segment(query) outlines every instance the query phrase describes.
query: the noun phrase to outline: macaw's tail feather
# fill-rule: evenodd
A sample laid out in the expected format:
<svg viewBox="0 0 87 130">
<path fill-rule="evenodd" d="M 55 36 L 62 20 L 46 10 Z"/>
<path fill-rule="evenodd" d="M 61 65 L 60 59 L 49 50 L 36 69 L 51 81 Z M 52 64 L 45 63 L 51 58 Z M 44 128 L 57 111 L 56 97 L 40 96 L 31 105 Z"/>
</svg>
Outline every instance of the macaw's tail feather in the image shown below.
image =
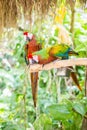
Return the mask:
<svg viewBox="0 0 87 130">
<path fill-rule="evenodd" d="M 82 91 L 82 89 L 77 78 L 77 76 L 75 72 L 71 72 L 71 76 L 74 82 L 77 86 L 80 91 Z M 72 69 L 74 68 L 70 66 L 71 70 Z"/>
<path fill-rule="evenodd" d="M 30 74 L 31 80 L 32 93 L 33 100 L 34 104 L 34 107 L 36 107 L 37 98 L 37 94 L 38 84 L 38 72 L 34 72 Z"/>
<path fill-rule="evenodd" d="M 79 53 L 71 50 L 70 52 L 69 50 L 69 54 L 70 56 L 75 55 L 79 55 Z"/>
</svg>

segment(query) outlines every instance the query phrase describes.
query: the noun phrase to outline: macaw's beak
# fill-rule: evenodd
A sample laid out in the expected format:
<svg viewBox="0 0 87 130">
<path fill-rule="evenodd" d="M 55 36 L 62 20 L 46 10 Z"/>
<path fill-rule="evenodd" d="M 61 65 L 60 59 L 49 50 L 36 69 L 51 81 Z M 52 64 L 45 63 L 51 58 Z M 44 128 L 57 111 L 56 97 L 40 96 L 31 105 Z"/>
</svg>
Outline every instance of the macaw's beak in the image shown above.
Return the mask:
<svg viewBox="0 0 87 130">
<path fill-rule="evenodd" d="M 26 41 L 30 41 L 31 40 L 28 36 L 24 35 L 24 40 Z"/>
<path fill-rule="evenodd" d="M 27 41 L 31 41 L 31 40 L 27 35 L 26 40 Z"/>
<path fill-rule="evenodd" d="M 24 37 L 25 41 L 31 41 L 33 37 L 33 34 L 26 32 L 22 33 L 24 34 Z"/>
</svg>

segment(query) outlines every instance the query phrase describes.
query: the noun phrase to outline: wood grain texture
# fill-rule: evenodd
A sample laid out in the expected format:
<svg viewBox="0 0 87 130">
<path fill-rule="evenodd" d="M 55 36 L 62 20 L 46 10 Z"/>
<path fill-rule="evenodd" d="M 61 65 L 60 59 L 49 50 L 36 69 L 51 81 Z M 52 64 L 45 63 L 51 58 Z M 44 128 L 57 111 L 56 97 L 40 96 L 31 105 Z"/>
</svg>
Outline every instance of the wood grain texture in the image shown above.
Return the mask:
<svg viewBox="0 0 87 130">
<path fill-rule="evenodd" d="M 43 66 L 44 65 L 36 64 L 30 65 L 29 71 L 32 72 L 36 72 L 44 70 L 49 70 L 54 68 L 58 68 L 72 66 L 87 66 L 87 58 L 77 58 L 75 59 L 61 60 L 57 60 Z"/>
</svg>

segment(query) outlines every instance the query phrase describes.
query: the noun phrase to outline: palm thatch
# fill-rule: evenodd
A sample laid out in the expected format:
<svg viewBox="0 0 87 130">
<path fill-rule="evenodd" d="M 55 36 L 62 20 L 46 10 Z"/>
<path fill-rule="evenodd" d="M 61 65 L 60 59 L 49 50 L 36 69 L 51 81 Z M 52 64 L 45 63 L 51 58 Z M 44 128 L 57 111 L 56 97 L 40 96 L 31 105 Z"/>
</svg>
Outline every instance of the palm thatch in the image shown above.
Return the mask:
<svg viewBox="0 0 87 130">
<path fill-rule="evenodd" d="M 0 25 L 3 27 L 11 27 L 16 25 L 17 21 L 18 18 L 22 16 L 20 15 L 24 15 L 25 19 L 27 19 L 25 18 L 31 19 L 31 16 L 33 11 L 38 12 L 39 15 L 46 14 L 51 6 L 54 5 L 56 5 L 57 1 L 58 0 L 0 0 L 0 10 L 1 8 L 0 13 Z"/>
<path fill-rule="evenodd" d="M 25 19 L 31 20 L 31 16 L 33 12 L 37 12 L 38 14 L 38 16 L 42 16 L 48 13 L 48 10 L 52 7 L 57 5 L 57 3 L 63 2 L 59 0 L 0 0 L 0 27 L 15 27 L 17 23 L 17 20 L 20 19 L 21 16 L 24 16 Z M 82 3 L 86 3 L 86 0 L 78 0 Z M 72 2 L 74 0 L 70 0 L 72 4 Z M 69 2 L 69 0 L 65 0 L 68 2 Z"/>
<path fill-rule="evenodd" d="M 15 0 L 3 0 L 5 1 L 1 0 L 0 3 L 1 10 L 0 11 L 0 18 L 1 16 L 0 22 L 2 25 L 3 26 L 12 26 L 16 24 L 17 13 L 17 9 L 16 2 Z"/>
<path fill-rule="evenodd" d="M 74 5 L 76 2 L 82 3 L 80 4 L 83 6 L 85 6 L 87 1 L 87 0 L 66 0 L 66 3 L 71 5 L 70 6 L 72 9 Z"/>
<path fill-rule="evenodd" d="M 87 0 L 79 0 L 80 2 L 81 3 L 86 4 Z"/>
</svg>

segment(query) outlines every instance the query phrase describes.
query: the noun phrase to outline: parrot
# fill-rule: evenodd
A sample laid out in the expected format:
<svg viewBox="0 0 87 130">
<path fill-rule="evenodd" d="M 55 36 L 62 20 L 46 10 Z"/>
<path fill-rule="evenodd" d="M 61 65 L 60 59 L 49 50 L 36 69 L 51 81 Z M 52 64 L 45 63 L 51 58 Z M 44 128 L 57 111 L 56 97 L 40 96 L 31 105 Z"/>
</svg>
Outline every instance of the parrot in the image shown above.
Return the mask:
<svg viewBox="0 0 87 130">
<path fill-rule="evenodd" d="M 28 32 L 24 32 L 23 34 L 26 41 L 27 41 L 27 45 L 26 43 L 24 47 L 25 53 L 25 61 L 27 65 L 31 64 L 31 62 L 27 59 L 29 59 L 28 55 L 34 53 L 35 51 L 39 51 L 41 48 L 42 50 L 42 48 L 41 44 L 37 42 L 35 35 L 33 35 L 33 34 Z M 33 100 L 34 104 L 35 109 L 36 107 L 37 94 L 38 80 L 38 74 L 39 76 L 38 72 L 33 72 L 31 73 L 30 74 L 31 83 L 32 93 Z"/>
<path fill-rule="evenodd" d="M 26 43 L 24 48 L 25 52 L 25 61 L 28 66 L 30 64 L 28 59 L 28 55 L 34 53 L 32 52 L 39 51 L 41 48 L 42 50 L 42 47 L 40 43 L 37 43 L 36 39 L 34 35 L 30 33 L 30 34 L 27 32 L 25 32 L 23 33 L 26 41 L 28 41 L 27 45 Z"/>
<path fill-rule="evenodd" d="M 37 63 L 40 64 L 44 64 L 42 65 L 49 63 L 58 59 L 58 57 L 50 56 L 49 53 L 49 49 L 51 48 L 44 48 L 39 51 L 37 51 L 33 53 L 28 55 L 29 61 L 31 64 Z"/>
<path fill-rule="evenodd" d="M 49 55 L 53 55 L 57 57 L 58 56 L 63 58 L 61 59 L 69 59 L 69 56 L 76 55 L 80 55 L 78 53 L 73 50 L 70 46 L 64 44 L 60 44 L 58 45 L 57 45 L 51 48 L 49 53 L 51 54 Z M 79 89 L 81 92 L 82 90 L 82 89 L 80 85 L 79 86 L 79 81 L 78 80 L 75 72 L 71 71 L 70 75 L 72 79 L 75 83 Z M 73 67 L 71 66 L 68 67 L 71 68 L 73 71 Z"/>
<path fill-rule="evenodd" d="M 45 64 L 49 63 L 58 59 L 61 60 L 65 59 L 69 59 L 69 56 L 76 55 L 78 55 L 78 53 L 74 51 L 71 47 L 66 44 L 59 44 L 46 48 L 44 48 L 40 50 L 33 53 L 31 54 L 33 55 L 28 55 L 28 57 L 31 62 L 31 64 L 36 63 L 45 65 Z M 82 90 L 82 89 L 80 85 L 79 86 L 79 81 L 78 81 L 76 73 L 71 71 L 71 74 L 70 75 L 75 83 L 79 89 L 81 92 Z M 73 70 L 73 67 L 72 66 L 68 67 L 72 70 Z"/>
<path fill-rule="evenodd" d="M 56 44 L 58 45 L 51 46 L 47 48 L 44 48 L 40 50 L 33 53 L 32 52 L 32 56 L 31 54 L 29 55 L 28 56 L 28 57 L 31 62 L 31 64 L 35 63 L 33 62 L 41 64 L 46 64 L 46 61 L 48 63 L 54 60 L 58 59 L 62 60 L 60 59 L 69 59 L 69 56 L 76 55 L 78 55 L 78 53 L 74 51 L 71 47 L 66 44 Z"/>
</svg>

